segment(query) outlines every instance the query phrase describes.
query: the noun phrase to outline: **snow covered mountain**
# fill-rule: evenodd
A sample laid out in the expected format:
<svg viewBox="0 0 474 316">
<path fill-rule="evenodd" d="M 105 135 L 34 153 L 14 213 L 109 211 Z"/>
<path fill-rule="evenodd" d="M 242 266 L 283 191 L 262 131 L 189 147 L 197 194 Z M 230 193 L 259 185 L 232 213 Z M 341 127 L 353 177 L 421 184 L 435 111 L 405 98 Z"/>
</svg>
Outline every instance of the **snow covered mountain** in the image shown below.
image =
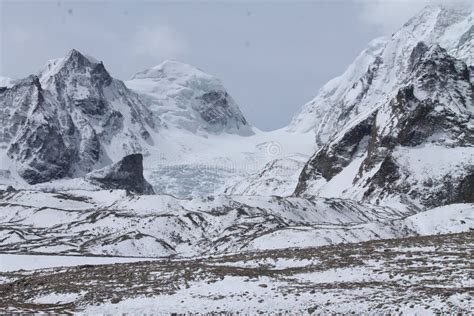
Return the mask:
<svg viewBox="0 0 474 316">
<path fill-rule="evenodd" d="M 2 123 L 0 129 L 0 140 L 2 151 L 2 167 L 9 166 L 9 171 L 20 176 L 31 184 L 67 177 L 81 176 L 94 169 L 118 160 L 127 154 L 138 152 L 146 152 L 147 145 L 153 144 L 152 136 L 154 124 L 150 113 L 135 93 L 131 92 L 122 82 L 111 77 L 102 63 L 73 49 L 66 57 L 49 61 L 46 66 L 37 76 L 33 75 L 17 82 L 11 87 L 0 91 L 0 119 Z"/>
<path fill-rule="evenodd" d="M 326 121 L 317 122 L 318 126 L 316 133 L 322 147 L 310 160 L 302 171 L 295 193 L 299 195 L 312 194 L 330 197 L 343 197 L 380 203 L 392 202 L 413 204 L 419 207 L 431 207 L 448 204 L 474 201 L 473 191 L 474 175 L 474 91 L 471 71 L 472 54 L 466 54 L 466 49 L 472 53 L 474 41 L 472 36 L 473 22 L 473 13 L 447 7 L 428 7 L 406 24 L 377 50 L 364 75 L 355 81 L 341 84 L 341 78 L 336 79 L 340 84 L 335 95 L 341 92 L 338 100 L 330 100 L 337 105 L 335 111 L 325 110 L 325 88 L 310 107 L 334 116 Z M 350 69 L 359 67 L 359 57 Z M 366 61 L 367 51 L 362 54 Z"/>
<path fill-rule="evenodd" d="M 399 86 L 405 81 L 411 70 L 410 55 L 419 42 L 424 42 L 428 47 L 436 43 L 445 49 L 448 54 L 463 61 L 469 66 L 473 67 L 474 57 L 472 52 L 473 40 L 473 24 L 474 14 L 471 6 L 450 6 L 435 5 L 427 7 L 411 19 L 400 29 L 389 38 L 379 38 L 372 41 L 368 46 L 355 60 L 342 75 L 330 81 L 322 88 L 314 99 L 305 105 L 288 126 L 288 130 L 306 131 L 316 129 L 316 141 L 319 146 L 324 145 L 332 136 L 336 132 L 358 116 L 371 111 L 393 98 L 396 94 Z"/>
<path fill-rule="evenodd" d="M 235 102 L 218 79 L 190 65 L 176 61 L 168 60 L 154 67 L 133 75 L 130 80 L 125 82 L 128 87 L 140 93 L 149 107 L 155 113 L 155 118 L 161 122 L 162 126 L 171 129 L 184 129 L 195 133 L 212 133 L 216 134 L 224 132 L 246 136 L 253 134 L 252 128 L 248 123 Z"/>
<path fill-rule="evenodd" d="M 469 261 L 474 245 L 474 121 L 473 12 L 462 8 L 432 6 L 423 10 L 390 38 L 373 40 L 341 77 L 331 80 L 286 128 L 265 133 L 249 125 L 236 104 L 217 79 L 189 65 L 168 61 L 135 75 L 126 84 L 111 77 L 101 62 L 73 50 L 64 58 L 50 61 L 38 75 L 15 81 L 3 80 L 6 86 L 0 89 L 0 262 L 6 256 L 53 256 L 74 256 L 74 267 L 59 267 L 30 271 L 0 268 L 0 312 L 169 313 L 323 313 L 468 312 L 472 309 Z M 150 262 L 92 265 L 85 256 L 108 256 L 107 262 L 137 260 L 111 257 L 142 257 Z"/>
<path fill-rule="evenodd" d="M 141 98 L 153 113 L 156 123 L 159 127 L 159 134 L 150 155 L 145 158 L 145 174 L 157 193 L 168 194 L 183 198 L 196 197 L 223 193 L 227 187 L 257 171 L 270 161 L 297 154 L 310 155 L 313 149 L 311 142 L 311 132 L 305 135 L 284 130 L 265 132 L 249 125 L 235 102 L 218 79 L 192 66 L 175 61 L 165 61 L 157 66 L 134 75 L 130 80 L 125 82 L 128 87 L 139 94 Z"/>
<path fill-rule="evenodd" d="M 100 62 L 73 49 L 66 57 L 49 61 L 39 74 L 16 82 L 13 86 L 0 91 L 0 117 L 1 165 L 0 176 L 1 182 L 19 187 L 28 187 L 23 181 L 33 184 L 54 180 L 76 178 L 77 185 L 70 181 L 57 181 L 40 187 L 50 190 L 55 184 L 60 189 L 75 187 L 80 184 L 92 189 L 81 177 L 91 171 L 111 164 L 132 153 L 144 153 L 144 174 L 157 193 L 174 195 L 185 198 L 220 193 L 229 185 L 258 170 L 271 160 L 298 154 L 310 155 L 313 150 L 310 133 L 303 135 L 282 130 L 267 132 L 262 132 L 248 124 L 239 108 L 218 79 L 194 67 L 174 61 L 166 61 L 155 67 L 136 74 L 127 83 L 128 89 L 122 82 L 111 77 Z"/>
<path fill-rule="evenodd" d="M 258 195 L 276 194 L 291 195 L 290 190 L 296 187 L 296 195 L 312 195 L 328 197 L 342 197 L 379 203 L 407 203 L 416 208 L 430 207 L 452 203 L 472 201 L 472 179 L 474 161 L 473 112 L 474 101 L 472 84 L 474 19 L 472 7 L 428 6 L 390 37 L 373 40 L 348 68 L 343 75 L 328 82 L 314 99 L 303 107 L 287 128 L 291 132 L 314 132 L 317 151 L 302 169 L 294 165 L 293 173 L 302 172 L 297 181 L 286 168 L 284 177 L 280 165 L 290 166 L 289 161 L 271 162 L 262 169 L 228 188 L 226 193 Z"/>
</svg>

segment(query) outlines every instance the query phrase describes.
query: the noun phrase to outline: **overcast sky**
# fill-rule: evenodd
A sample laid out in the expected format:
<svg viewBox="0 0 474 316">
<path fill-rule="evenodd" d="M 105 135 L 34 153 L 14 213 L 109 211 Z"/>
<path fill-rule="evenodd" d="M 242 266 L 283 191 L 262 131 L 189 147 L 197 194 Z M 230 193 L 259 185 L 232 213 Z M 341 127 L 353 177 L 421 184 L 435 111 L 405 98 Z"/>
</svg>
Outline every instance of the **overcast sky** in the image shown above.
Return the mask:
<svg viewBox="0 0 474 316">
<path fill-rule="evenodd" d="M 220 78 L 229 92 L 240 106 L 244 114 L 252 124 L 264 130 L 280 128 L 287 124 L 302 105 L 312 99 L 322 85 L 330 79 L 342 73 L 371 39 L 392 32 L 430 0 L 387 0 L 307 1 L 303 2 L 287 1 L 182 1 L 176 2 L 148 1 L 8 1 L 0 0 L 0 75 L 18 79 L 37 72 L 50 59 L 63 56 L 73 47 L 102 61 L 113 77 L 125 80 L 136 72 L 154 66 L 166 59 L 174 59 L 191 64 Z"/>
</svg>

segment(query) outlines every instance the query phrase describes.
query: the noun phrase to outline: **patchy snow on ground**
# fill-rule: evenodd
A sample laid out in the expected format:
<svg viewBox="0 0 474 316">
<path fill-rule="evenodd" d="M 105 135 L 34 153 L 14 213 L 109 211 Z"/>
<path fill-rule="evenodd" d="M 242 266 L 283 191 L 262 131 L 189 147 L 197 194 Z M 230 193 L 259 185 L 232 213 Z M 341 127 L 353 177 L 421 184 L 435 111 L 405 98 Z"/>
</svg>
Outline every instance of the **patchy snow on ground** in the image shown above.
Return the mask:
<svg viewBox="0 0 474 316">
<path fill-rule="evenodd" d="M 141 261 L 145 260 L 144 258 L 110 257 L 75 256 L 42 255 L 27 255 L 5 254 L 0 254 L 0 271 L 5 272 L 9 271 L 42 269 L 56 267 L 69 267 L 83 265 L 88 265 L 95 264 L 93 265 L 109 264 Z"/>
<path fill-rule="evenodd" d="M 67 293 L 61 294 L 51 293 L 46 295 L 38 297 L 33 301 L 33 303 L 38 304 L 61 304 L 73 302 L 81 295 L 77 293 Z"/>
</svg>

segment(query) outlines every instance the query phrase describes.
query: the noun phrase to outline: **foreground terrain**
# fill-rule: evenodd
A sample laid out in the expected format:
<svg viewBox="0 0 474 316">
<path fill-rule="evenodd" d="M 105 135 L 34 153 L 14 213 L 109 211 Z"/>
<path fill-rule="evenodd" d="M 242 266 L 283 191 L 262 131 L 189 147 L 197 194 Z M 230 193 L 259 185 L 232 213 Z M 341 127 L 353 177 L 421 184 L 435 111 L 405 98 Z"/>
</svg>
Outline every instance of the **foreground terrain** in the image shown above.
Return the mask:
<svg viewBox="0 0 474 316">
<path fill-rule="evenodd" d="M 170 259 L 155 261 L 101 265 L 93 265 L 0 273 L 2 283 L 0 287 L 0 311 L 38 311 L 61 312 L 82 311 L 88 313 L 107 312 L 111 313 L 192 312 L 316 312 L 409 312 L 413 313 L 438 312 L 470 312 L 474 306 L 471 295 L 474 285 L 471 276 L 473 272 L 471 256 L 474 249 L 474 235 L 472 231 L 465 233 L 363 242 L 359 244 L 327 246 L 316 248 L 273 250 L 188 259 Z"/>
</svg>

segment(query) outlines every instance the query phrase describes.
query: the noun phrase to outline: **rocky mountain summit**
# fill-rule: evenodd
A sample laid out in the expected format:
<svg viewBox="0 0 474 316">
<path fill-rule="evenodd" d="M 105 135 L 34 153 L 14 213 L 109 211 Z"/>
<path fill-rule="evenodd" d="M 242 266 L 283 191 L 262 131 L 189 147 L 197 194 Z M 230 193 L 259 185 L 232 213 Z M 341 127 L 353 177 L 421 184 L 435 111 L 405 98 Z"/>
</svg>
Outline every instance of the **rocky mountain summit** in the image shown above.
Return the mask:
<svg viewBox="0 0 474 316">
<path fill-rule="evenodd" d="M 111 77 L 102 63 L 84 55 L 73 49 L 66 57 L 49 61 L 45 68 L 38 74 L 16 82 L 12 87 L 0 91 L 0 141 L 3 149 L 14 165 L 13 169 L 28 183 L 33 184 L 66 177 L 81 176 L 94 169 L 105 165 L 127 154 L 146 150 L 145 145 L 154 143 L 151 134 L 154 128 L 154 123 L 148 110 L 135 93 L 131 92 L 122 82 Z"/>
</svg>

